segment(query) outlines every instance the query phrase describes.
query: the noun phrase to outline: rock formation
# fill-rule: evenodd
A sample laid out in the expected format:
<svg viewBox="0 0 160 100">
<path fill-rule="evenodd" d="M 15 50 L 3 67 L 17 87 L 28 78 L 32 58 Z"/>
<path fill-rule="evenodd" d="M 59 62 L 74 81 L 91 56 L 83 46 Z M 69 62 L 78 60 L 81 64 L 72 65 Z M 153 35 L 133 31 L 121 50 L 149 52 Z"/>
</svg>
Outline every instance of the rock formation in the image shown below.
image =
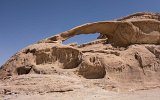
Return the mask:
<svg viewBox="0 0 160 100">
<path fill-rule="evenodd" d="M 55 36 L 53 36 L 39 42 L 49 43 L 47 42 L 61 42 L 66 40 L 67 39 L 76 35 L 83 34 L 88 34 L 99 33 L 102 35 L 98 38 L 108 38 L 108 42 L 112 43 L 112 45 L 125 46 L 127 46 L 133 44 L 160 44 L 160 19 L 159 14 L 145 13 L 137 13 L 123 18 L 116 21 L 108 21 L 91 23 L 85 24 L 74 28 L 65 32 L 63 32 Z"/>
<path fill-rule="evenodd" d="M 85 88 L 85 89 L 92 88 L 96 88 L 104 90 L 121 91 L 127 91 L 143 89 L 155 88 L 160 86 L 160 19 L 160 14 L 156 13 L 137 13 L 123 18 L 112 21 L 97 22 L 93 23 L 86 24 L 79 26 L 67 31 L 40 41 L 25 48 L 17 53 L 8 60 L 0 69 L 0 78 L 2 81 L 0 84 L 0 94 L 7 94 L 7 91 L 18 94 L 23 93 L 36 93 L 34 92 L 43 93 L 57 92 L 76 91 L 80 91 Z M 97 40 L 87 43 L 79 45 L 73 44 L 66 45 L 62 44 L 62 42 L 76 35 L 83 34 L 93 34 L 96 33 L 101 33 Z"/>
</svg>

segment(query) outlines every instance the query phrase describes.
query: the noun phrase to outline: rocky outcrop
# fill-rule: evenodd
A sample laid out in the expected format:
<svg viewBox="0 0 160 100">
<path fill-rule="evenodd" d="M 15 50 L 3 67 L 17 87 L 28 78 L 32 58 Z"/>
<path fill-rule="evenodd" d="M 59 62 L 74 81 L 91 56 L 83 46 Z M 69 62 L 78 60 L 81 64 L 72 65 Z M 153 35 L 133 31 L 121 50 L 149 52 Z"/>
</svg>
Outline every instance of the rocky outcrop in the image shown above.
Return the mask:
<svg viewBox="0 0 160 100">
<path fill-rule="evenodd" d="M 160 15 L 156 13 L 157 14 L 149 13 L 138 13 L 116 20 L 118 21 L 108 21 L 91 23 L 85 24 L 74 28 L 65 32 L 63 32 L 59 34 L 38 42 L 45 42 L 43 43 L 52 42 L 61 42 L 67 40 L 67 39 L 76 35 L 83 34 L 88 34 L 99 33 L 102 35 L 98 38 L 108 38 L 108 42 L 112 43 L 113 45 L 120 46 L 127 46 L 131 44 L 160 44 L 160 20 L 159 22 L 160 17 L 159 17 Z"/>
<path fill-rule="evenodd" d="M 0 69 L 0 79 L 6 84 L 15 85 L 12 87 L 5 87 L 5 85 L 2 85 L 1 90 L 6 89 L 18 91 L 18 93 L 27 93 L 30 91 L 35 92 L 37 91 L 42 93 L 51 91 L 54 92 L 59 91 L 63 92 L 68 91 L 73 91 L 78 89 L 96 87 L 106 90 L 121 91 L 125 90 L 125 91 L 158 87 L 160 86 L 160 44 L 160 29 L 159 14 L 149 13 L 138 13 L 116 20 L 118 21 L 108 21 L 92 23 L 79 26 L 70 30 L 48 38 L 40 41 L 23 49 L 10 58 Z M 86 43 L 79 45 L 74 43 L 67 45 L 62 44 L 61 42 L 67 39 L 76 35 L 83 34 L 90 34 L 98 32 L 101 34 L 97 40 Z M 15 89 L 17 83 L 20 85 L 25 84 L 25 87 Z M 20 80 L 20 82 L 16 81 L 12 84 L 9 82 L 15 80 Z M 47 82 L 39 81 L 44 79 Z M 35 81 L 33 75 L 36 75 Z M 37 88 L 42 85 L 43 88 Z M 48 90 L 46 89 L 45 84 L 48 88 Z M 56 84 L 56 85 L 53 85 L 52 82 Z M 26 83 L 23 83 L 25 79 Z M 51 83 L 48 84 L 49 80 Z M 60 83 L 57 84 L 56 81 Z M 37 90 L 33 90 L 36 88 Z"/>
</svg>

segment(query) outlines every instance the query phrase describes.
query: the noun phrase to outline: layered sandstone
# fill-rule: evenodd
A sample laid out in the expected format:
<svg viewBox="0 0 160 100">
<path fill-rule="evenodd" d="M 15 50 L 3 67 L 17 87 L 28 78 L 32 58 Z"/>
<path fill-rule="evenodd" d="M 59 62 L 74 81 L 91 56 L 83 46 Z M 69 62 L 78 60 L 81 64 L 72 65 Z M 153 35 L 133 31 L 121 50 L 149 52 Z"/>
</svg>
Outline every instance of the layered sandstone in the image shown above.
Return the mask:
<svg viewBox="0 0 160 100">
<path fill-rule="evenodd" d="M 44 93 L 61 92 L 72 92 L 76 91 L 78 93 L 84 89 L 89 89 L 96 88 L 102 90 L 109 91 L 107 90 L 116 91 L 133 91 L 142 89 L 146 89 L 155 88 L 160 86 L 160 27 L 159 14 L 155 13 L 137 13 L 114 21 L 110 21 L 98 22 L 82 25 L 74 28 L 70 30 L 48 38 L 31 45 L 18 52 L 13 56 L 1 67 L 0 72 L 0 78 L 2 81 L 0 84 L 0 93 L 3 94 L 11 93 L 16 94 Z M 63 45 L 62 42 L 76 35 L 83 34 L 92 34 L 97 32 L 101 34 L 97 40 L 86 43 L 79 45 L 75 44 Z"/>
</svg>

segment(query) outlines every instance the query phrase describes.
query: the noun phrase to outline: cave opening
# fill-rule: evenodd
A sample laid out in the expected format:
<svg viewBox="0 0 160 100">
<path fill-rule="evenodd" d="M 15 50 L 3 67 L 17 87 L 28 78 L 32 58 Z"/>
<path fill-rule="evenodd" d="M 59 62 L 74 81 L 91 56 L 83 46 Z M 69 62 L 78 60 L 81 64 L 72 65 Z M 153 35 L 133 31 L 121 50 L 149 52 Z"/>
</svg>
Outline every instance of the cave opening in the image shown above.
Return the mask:
<svg viewBox="0 0 160 100">
<path fill-rule="evenodd" d="M 17 73 L 18 75 L 29 74 L 30 70 L 31 72 L 32 66 L 23 66 L 21 67 L 20 67 L 16 69 L 17 71 Z"/>
</svg>

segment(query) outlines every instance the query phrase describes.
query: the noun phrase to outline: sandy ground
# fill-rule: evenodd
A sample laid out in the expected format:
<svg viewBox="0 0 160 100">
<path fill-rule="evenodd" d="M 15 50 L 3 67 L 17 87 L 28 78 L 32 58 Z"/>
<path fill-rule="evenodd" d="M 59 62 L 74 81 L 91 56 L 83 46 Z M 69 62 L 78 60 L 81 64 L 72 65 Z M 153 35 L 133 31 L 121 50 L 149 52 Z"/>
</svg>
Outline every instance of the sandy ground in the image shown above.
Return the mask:
<svg viewBox="0 0 160 100">
<path fill-rule="evenodd" d="M 146 90 L 142 89 L 143 90 L 125 91 L 120 91 L 116 92 L 114 91 L 110 91 L 98 86 L 91 84 L 88 85 L 86 80 L 84 81 L 81 79 L 80 81 L 76 76 L 71 78 L 66 76 L 60 75 L 37 75 L 31 74 L 33 75 L 22 75 L 17 77 L 13 77 L 9 79 L 3 80 L 5 81 L 0 81 L 0 100 L 76 100 L 125 100 L 159 100 L 160 96 L 160 88 L 151 88 Z"/>
<path fill-rule="evenodd" d="M 48 93 L 44 94 L 28 95 L 11 95 L 5 96 L 5 97 L 1 99 L 4 100 L 76 100 L 74 99 L 79 100 L 159 100 L 160 98 L 160 89 L 143 90 L 134 92 L 126 93 L 119 93 L 107 91 L 95 89 L 88 89 L 90 90 L 73 91 L 65 93 Z"/>
</svg>

